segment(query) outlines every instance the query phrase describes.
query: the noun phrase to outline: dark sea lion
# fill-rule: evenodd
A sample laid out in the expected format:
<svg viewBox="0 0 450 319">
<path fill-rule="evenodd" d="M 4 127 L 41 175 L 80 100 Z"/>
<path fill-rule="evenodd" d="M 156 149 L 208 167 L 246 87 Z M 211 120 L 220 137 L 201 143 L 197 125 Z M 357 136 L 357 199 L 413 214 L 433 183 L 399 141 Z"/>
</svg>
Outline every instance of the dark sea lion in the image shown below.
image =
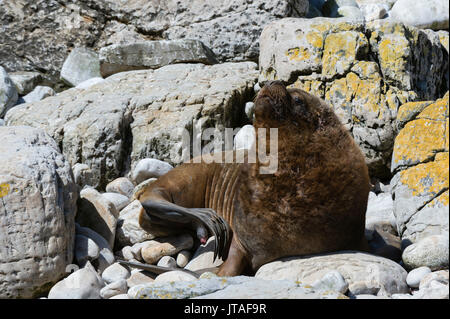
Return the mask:
<svg viewBox="0 0 450 319">
<path fill-rule="evenodd" d="M 248 267 L 254 272 L 262 265 L 284 256 L 315 254 L 343 250 L 368 250 L 364 235 L 366 210 L 370 185 L 367 167 L 362 153 L 331 108 L 322 100 L 299 89 L 288 89 L 278 80 L 266 84 L 260 91 L 255 100 L 254 128 L 278 128 L 278 170 L 272 174 L 260 174 L 261 163 L 185 163 L 173 169 L 148 186 L 138 197 L 145 210 L 140 214 L 140 223 L 143 228 L 153 232 L 190 228 L 195 229 L 198 237 L 204 239 L 205 233 L 217 236 L 215 255 L 222 256 L 225 260 L 218 270 L 218 275 L 227 276 L 239 275 Z"/>
</svg>

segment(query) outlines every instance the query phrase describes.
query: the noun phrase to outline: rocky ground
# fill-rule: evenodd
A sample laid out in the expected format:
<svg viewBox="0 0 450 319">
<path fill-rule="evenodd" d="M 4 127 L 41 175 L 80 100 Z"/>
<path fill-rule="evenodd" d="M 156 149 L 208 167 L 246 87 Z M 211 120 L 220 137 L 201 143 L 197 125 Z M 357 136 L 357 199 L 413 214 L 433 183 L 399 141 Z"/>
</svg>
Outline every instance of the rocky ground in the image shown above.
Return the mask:
<svg viewBox="0 0 450 319">
<path fill-rule="evenodd" d="M 449 158 L 448 1 L 342 0 L 216 1 L 167 2 L 128 0 L 119 7 L 114 0 L 66 0 L 38 1 L 28 4 L 14 0 L 0 4 L 0 102 L 0 239 L 0 298 L 309 298 L 402 299 L 449 298 L 448 256 L 449 252 Z M 254 137 L 252 100 L 265 80 L 278 79 L 319 96 L 332 106 L 364 153 L 373 184 L 366 215 L 366 237 L 374 254 L 350 251 L 312 256 L 289 257 L 263 265 L 254 276 L 220 278 L 207 271 L 198 278 L 187 272 L 220 265 L 222 260 L 213 261 L 214 237 L 201 247 L 189 234 L 162 238 L 141 229 L 137 216 L 143 208 L 135 198 L 141 189 L 178 164 L 183 156 L 178 130 L 213 127 L 223 132 L 225 127 L 242 128 L 235 137 L 234 148 L 246 148 Z M 160 276 L 119 263 L 119 259 L 174 268 Z"/>
</svg>

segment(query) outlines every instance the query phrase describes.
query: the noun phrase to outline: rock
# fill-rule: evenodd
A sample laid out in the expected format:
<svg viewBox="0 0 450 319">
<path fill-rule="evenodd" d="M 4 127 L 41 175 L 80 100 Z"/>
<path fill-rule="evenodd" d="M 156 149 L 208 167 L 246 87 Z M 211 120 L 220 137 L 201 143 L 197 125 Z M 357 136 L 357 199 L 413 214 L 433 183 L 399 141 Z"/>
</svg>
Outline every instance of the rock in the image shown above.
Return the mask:
<svg viewBox="0 0 450 319">
<path fill-rule="evenodd" d="M 175 271 L 171 271 L 163 273 L 157 276 L 154 281 L 160 283 L 167 282 L 188 281 L 192 281 L 197 279 L 196 277 L 188 273 L 178 270 L 173 270 Z"/>
<path fill-rule="evenodd" d="M 188 263 L 191 258 L 192 255 L 190 251 L 188 250 L 183 250 L 179 252 L 176 259 L 176 265 L 181 268 L 184 268 Z"/>
<path fill-rule="evenodd" d="M 449 265 L 449 247 L 448 234 L 446 235 L 433 235 L 425 238 L 409 246 L 403 251 L 402 258 L 405 268 L 409 269 L 413 269 L 421 267 L 428 267 L 432 270 L 448 269 Z"/>
<path fill-rule="evenodd" d="M 117 221 L 116 238 L 116 245 L 121 247 L 123 246 L 132 245 L 146 241 L 155 238 L 155 235 L 147 232 L 143 229 L 139 223 L 139 218 L 140 212 L 144 209 L 141 204 L 138 200 L 135 200 L 126 207 L 121 211 L 119 217 Z"/>
<path fill-rule="evenodd" d="M 381 193 L 377 195 L 370 191 L 366 214 L 366 229 L 374 230 L 375 225 L 380 224 L 387 223 L 391 225 L 396 228 L 396 220 L 393 212 L 394 208 L 392 197 L 390 193 Z"/>
<path fill-rule="evenodd" d="M 414 288 L 419 288 L 420 283 L 423 278 L 428 274 L 431 273 L 431 269 L 427 267 L 421 267 L 414 269 L 410 272 L 408 274 L 406 281 L 409 287 Z"/>
<path fill-rule="evenodd" d="M 338 8 L 338 15 L 342 17 L 345 17 L 347 21 L 359 21 L 363 22 L 365 19 L 363 12 L 357 7 L 351 6 L 343 6 Z"/>
<path fill-rule="evenodd" d="M 139 184 L 134 188 L 133 193 L 131 197 L 132 199 L 136 199 L 147 187 L 149 185 L 158 179 L 156 178 L 150 178 L 144 181 Z"/>
<path fill-rule="evenodd" d="M 246 125 L 240 129 L 237 133 L 234 139 L 234 148 L 235 150 L 242 149 L 250 149 L 253 144 L 255 143 L 256 139 L 256 134 L 253 125 Z"/>
<path fill-rule="evenodd" d="M 106 77 L 113 74 L 126 71 L 142 69 L 156 69 L 166 65 L 178 63 L 197 63 L 212 64 L 217 63 L 214 53 L 200 41 L 196 40 L 179 39 L 181 40 L 175 40 L 145 41 L 130 43 L 110 45 L 99 50 L 99 54 L 102 76 Z"/>
<path fill-rule="evenodd" d="M 173 166 L 165 162 L 155 159 L 151 159 L 147 158 L 139 161 L 136 165 L 132 173 L 132 180 L 138 184 L 150 178 L 156 178 L 161 176 L 165 174 L 173 168 Z"/>
<path fill-rule="evenodd" d="M 250 121 L 253 121 L 254 115 L 254 103 L 252 102 L 247 102 L 245 105 L 245 113 Z M 256 89 L 255 91 L 255 95 L 257 93 Z"/>
<path fill-rule="evenodd" d="M 107 285 L 100 290 L 100 296 L 104 299 L 109 299 L 115 296 L 120 295 L 126 294 L 128 289 L 126 280 L 122 279 L 111 283 Z"/>
<path fill-rule="evenodd" d="M 322 291 L 332 291 L 339 292 L 343 294 L 347 292 L 348 288 L 348 284 L 343 277 L 338 271 L 331 271 L 323 276 L 321 279 L 315 281 L 312 285 L 312 286 L 315 290 Z"/>
<path fill-rule="evenodd" d="M 120 295 L 116 295 L 108 299 L 129 299 L 128 294 L 118 294 Z"/>
<path fill-rule="evenodd" d="M 323 4 L 322 9 L 321 9 L 325 17 L 338 17 L 343 16 L 339 13 L 339 9 L 345 7 L 351 7 L 358 8 L 358 5 L 355 0 L 328 0 Z"/>
<path fill-rule="evenodd" d="M 157 266 L 172 268 L 176 268 L 177 266 L 176 260 L 173 257 L 169 256 L 164 256 L 158 261 Z"/>
<path fill-rule="evenodd" d="M 100 64 L 98 54 L 94 51 L 88 48 L 82 47 L 75 47 L 70 53 L 64 62 L 61 71 L 61 79 L 68 84 L 72 86 L 76 86 L 81 83 L 92 78 L 101 77 L 100 70 Z"/>
<path fill-rule="evenodd" d="M 100 235 L 91 229 L 86 227 L 82 227 L 76 223 L 76 234 L 84 236 L 89 238 L 93 240 L 99 248 L 100 250 L 98 258 L 92 262 L 96 268 L 99 273 L 101 273 L 109 266 L 115 262 L 115 258 L 108 242 Z"/>
<path fill-rule="evenodd" d="M 121 177 L 116 179 L 109 183 L 106 187 L 106 192 L 109 192 L 121 194 L 128 197 L 129 198 L 131 197 L 133 193 L 134 187 L 130 180 L 124 177 Z"/>
<path fill-rule="evenodd" d="M 220 258 L 214 259 L 214 254 L 215 236 L 211 236 L 207 241 L 205 245 L 200 245 L 194 254 L 194 255 L 190 261 L 184 268 L 192 271 L 195 271 L 203 269 L 216 267 L 220 266 L 224 261 Z"/>
<path fill-rule="evenodd" d="M 80 193 L 80 200 L 78 212 L 75 220 L 82 226 L 88 227 L 99 233 L 102 237 L 106 239 L 109 244 L 111 249 L 114 245 L 117 220 L 119 214 L 114 204 L 93 188 L 84 188 Z"/>
<path fill-rule="evenodd" d="M 431 282 L 436 281 L 441 283 L 445 285 L 449 285 L 449 270 L 438 270 L 440 271 L 435 271 L 431 273 L 426 274 L 421 280 L 419 286 L 419 290 L 421 289 L 425 289 L 429 287 Z"/>
<path fill-rule="evenodd" d="M 448 65 L 447 53 L 440 40 L 438 33 L 430 30 L 424 31 L 416 28 L 381 20 L 368 23 L 349 21 L 345 18 L 332 19 L 328 18 L 300 19 L 286 18 L 267 24 L 260 37 L 260 68 L 259 83 L 269 80 L 281 80 L 293 87 L 300 88 L 323 99 L 333 108 L 343 124 L 349 129 L 365 156 L 372 177 L 387 179 L 391 176 L 391 157 L 396 133 L 395 122 L 398 107 L 402 104 L 420 99 L 436 99 L 444 94 L 448 86 L 445 73 L 434 69 L 434 65 L 440 65 L 441 70 L 446 70 Z"/>
<path fill-rule="evenodd" d="M 407 273 L 401 266 L 390 260 L 364 253 L 353 251 L 344 251 L 342 252 L 303 257 L 293 257 L 285 258 L 266 264 L 259 268 L 259 269 L 254 277 L 269 280 L 277 279 L 280 280 L 286 279 L 295 280 L 311 285 L 330 271 L 338 271 L 345 279 L 349 286 L 348 289 L 351 294 L 356 295 L 361 294 L 386 295 L 388 296 L 394 293 L 404 293 L 408 291 L 406 280 Z"/>
<path fill-rule="evenodd" d="M 110 192 L 106 192 L 101 195 L 109 201 L 113 203 L 116 208 L 116 210 L 120 212 L 121 210 L 127 206 L 130 202 L 128 197 L 124 195 L 117 193 Z"/>
<path fill-rule="evenodd" d="M 409 294 L 394 294 L 390 297 L 393 299 L 413 299 L 413 296 Z"/>
<path fill-rule="evenodd" d="M 130 288 L 139 285 L 147 284 L 153 282 L 154 280 L 155 275 L 150 275 L 150 273 L 143 271 L 139 271 L 132 273 L 130 277 L 127 280 L 127 286 Z"/>
<path fill-rule="evenodd" d="M 127 292 L 131 299 L 184 299 L 188 298 L 203 299 L 268 299 L 272 298 L 317 299 L 346 299 L 347 297 L 339 293 L 330 291 L 322 292 L 316 292 L 311 288 L 293 281 L 287 280 L 263 280 L 252 277 L 243 276 L 231 277 L 214 277 L 189 281 L 155 282 L 144 285 L 135 286 Z"/>
<path fill-rule="evenodd" d="M 32 72 L 20 71 L 18 72 L 11 72 L 9 75 L 17 90 L 18 94 L 23 95 L 25 95 L 31 92 L 38 85 L 39 85 L 42 80 L 42 78 L 41 73 L 37 72 Z"/>
<path fill-rule="evenodd" d="M 88 237 L 81 235 L 76 234 L 75 239 L 75 257 L 78 265 L 83 267 L 87 261 L 91 261 L 99 258 L 100 250 L 97 244 L 93 240 Z"/>
<path fill-rule="evenodd" d="M 420 28 L 437 30 L 449 28 L 449 2 L 445 0 L 436 0 L 416 1 L 412 2 L 407 0 L 397 0 L 390 11 L 390 16 L 393 20 L 401 22 L 405 24 Z"/>
<path fill-rule="evenodd" d="M 146 242 L 145 246 L 142 247 L 141 252 L 142 257 L 145 262 L 149 264 L 155 264 L 161 257 L 173 255 L 184 249 L 191 249 L 193 245 L 193 240 L 191 236 L 186 234 L 182 234 L 184 235 L 159 238 Z"/>
<path fill-rule="evenodd" d="M 88 165 L 79 163 L 76 163 L 72 168 L 73 173 L 74 177 L 75 183 L 80 186 L 81 190 L 85 186 L 91 186 L 93 182 L 93 173 L 91 169 L 90 169 Z"/>
<path fill-rule="evenodd" d="M 94 77 L 89 79 L 88 79 L 78 84 L 75 88 L 80 89 L 87 89 L 99 83 L 101 83 L 105 80 L 103 78 L 99 77 Z"/>
<path fill-rule="evenodd" d="M 449 286 L 441 283 L 437 281 L 431 281 L 429 285 L 426 288 L 420 289 L 417 292 L 413 293 L 413 298 L 416 299 L 449 299 Z"/>
<path fill-rule="evenodd" d="M 143 261 L 141 253 L 141 249 L 146 245 L 146 242 L 135 243 L 131 248 L 131 251 L 133 255 L 134 259 L 135 259 L 138 261 Z"/>
<path fill-rule="evenodd" d="M 55 95 L 55 91 L 50 87 L 46 86 L 36 86 L 32 91 L 23 97 L 23 99 L 25 103 L 29 103 L 39 101 L 50 96 L 54 96 Z"/>
<path fill-rule="evenodd" d="M 102 274 L 102 279 L 108 284 L 118 281 L 123 280 L 125 280 L 129 278 L 131 274 L 130 274 L 129 270 L 124 267 L 118 263 L 114 263 L 105 269 Z"/>
<path fill-rule="evenodd" d="M 15 105 L 18 99 L 18 95 L 17 90 L 14 84 L 8 74 L 2 66 L 0 66 L 0 118 L 3 118 L 6 113 L 9 109 Z"/>
<path fill-rule="evenodd" d="M 0 298 L 34 298 L 47 293 L 51 286 L 65 275 L 67 265 L 71 264 L 73 257 L 75 232 L 74 221 L 76 212 L 77 188 L 73 180 L 70 166 L 59 150 L 58 146 L 43 130 L 22 126 L 11 127 L 1 126 L 0 135 L 3 141 L 0 146 Z"/>
<path fill-rule="evenodd" d="M 4 120 L 2 119 L 0 119 L 0 126 L 4 126 L 5 124 Z"/>
<path fill-rule="evenodd" d="M 449 228 L 449 194 L 448 187 L 449 183 L 448 168 L 449 155 L 448 150 L 448 109 L 449 95 L 448 91 L 443 98 L 433 102 L 420 103 L 403 105 L 398 114 L 402 114 L 401 123 L 406 123 L 396 137 L 392 157 L 392 170 L 395 175 L 391 180 L 392 192 L 395 197 L 394 204 L 394 212 L 396 219 L 398 231 L 404 241 L 416 242 L 431 235 L 448 234 Z"/>
<path fill-rule="evenodd" d="M 166 161 L 170 164 L 180 163 L 183 159 L 182 133 L 191 132 L 192 125 L 201 128 L 208 126 L 217 127 L 222 133 L 225 127 L 238 127 L 247 121 L 244 112 L 244 104 L 253 97 L 253 89 L 258 73 L 256 64 L 252 62 L 226 63 L 213 65 L 193 64 L 178 64 L 170 65 L 154 70 L 143 70 L 118 73 L 109 77 L 103 82 L 84 90 L 73 88 L 38 102 L 20 104 L 9 111 L 5 119 L 6 125 L 26 125 L 43 128 L 54 138 L 63 151 L 64 155 L 71 164 L 82 163 L 90 167 L 94 176 L 89 185 L 102 190 L 111 181 L 121 176 L 143 158 L 152 158 Z"/>
<path fill-rule="evenodd" d="M 362 6 L 360 6 L 361 11 L 364 16 L 365 21 L 371 21 L 381 19 L 386 17 L 389 10 L 389 6 L 385 4 L 379 3 L 369 3 Z"/>
<path fill-rule="evenodd" d="M 384 296 L 376 296 L 368 294 L 360 294 L 353 297 L 356 299 L 389 299 L 388 297 Z M 391 297 L 391 299 L 393 295 L 394 296 L 393 294 Z"/>
<path fill-rule="evenodd" d="M 88 263 L 86 267 L 80 269 L 71 274 L 66 278 L 54 285 L 49 292 L 48 299 L 101 299 L 100 291 L 104 285 L 104 283 L 94 270 L 92 266 Z"/>
</svg>

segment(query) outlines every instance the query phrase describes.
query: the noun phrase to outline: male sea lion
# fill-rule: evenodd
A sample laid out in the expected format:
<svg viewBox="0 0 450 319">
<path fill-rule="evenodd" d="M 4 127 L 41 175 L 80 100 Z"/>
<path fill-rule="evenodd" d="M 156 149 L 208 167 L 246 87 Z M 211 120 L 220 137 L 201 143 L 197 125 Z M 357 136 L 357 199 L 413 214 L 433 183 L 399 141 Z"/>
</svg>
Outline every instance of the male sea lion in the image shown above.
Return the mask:
<svg viewBox="0 0 450 319">
<path fill-rule="evenodd" d="M 145 189 L 138 197 L 145 210 L 140 216 L 141 227 L 153 232 L 162 231 L 176 227 L 183 228 L 190 227 L 196 229 L 199 238 L 205 236 L 206 230 L 217 238 L 215 255 L 222 256 L 225 260 L 218 270 L 218 275 L 225 276 L 239 275 L 249 266 L 254 272 L 263 264 L 285 256 L 322 253 L 349 249 L 366 250 L 367 244 L 364 237 L 365 219 L 369 189 L 369 179 L 367 166 L 360 150 L 332 110 L 324 101 L 299 89 L 288 89 L 278 80 L 266 84 L 260 91 L 255 100 L 254 128 L 278 128 L 278 170 L 272 174 L 260 174 L 261 163 L 226 164 L 214 163 L 185 163 L 173 169 Z"/>
</svg>

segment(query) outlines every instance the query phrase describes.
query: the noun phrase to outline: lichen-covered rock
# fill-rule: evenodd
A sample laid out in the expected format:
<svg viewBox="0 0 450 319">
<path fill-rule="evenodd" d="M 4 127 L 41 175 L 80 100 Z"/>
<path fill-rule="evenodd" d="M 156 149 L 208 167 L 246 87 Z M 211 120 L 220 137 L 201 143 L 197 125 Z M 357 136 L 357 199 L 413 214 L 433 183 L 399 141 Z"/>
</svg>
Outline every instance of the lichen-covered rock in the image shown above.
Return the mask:
<svg viewBox="0 0 450 319">
<path fill-rule="evenodd" d="M 441 43 L 439 33 L 428 30 L 422 30 L 394 23 L 377 21 L 367 23 L 352 21 L 342 18 L 335 19 L 325 18 L 301 19 L 287 18 L 273 22 L 265 27 L 260 38 L 260 71 L 259 82 L 279 79 L 322 98 L 333 107 L 343 123 L 350 131 L 365 155 L 371 176 L 382 178 L 390 177 L 390 161 L 396 132 L 395 123 L 398 107 L 407 102 L 419 99 L 435 99 L 443 95 L 448 88 L 448 78 L 446 70 L 448 65 L 448 53 Z"/>
<path fill-rule="evenodd" d="M 88 164 L 94 174 L 89 186 L 101 188 L 130 169 L 130 158 L 132 167 L 142 158 L 153 158 L 171 161 L 182 161 L 182 136 L 172 134 L 182 129 L 192 132 L 193 121 L 207 127 L 237 127 L 245 123 L 244 104 L 253 97 L 253 89 L 257 76 L 256 64 L 250 61 L 242 63 L 227 63 L 208 66 L 200 64 L 181 64 L 171 65 L 155 70 L 132 71 L 115 74 L 101 83 L 83 90 L 73 88 L 39 102 L 18 105 L 9 111 L 5 119 L 7 125 L 28 125 L 45 129 L 56 141 L 71 164 L 80 163 Z"/>
<path fill-rule="evenodd" d="M 353 251 L 345 251 L 341 252 L 320 255 L 299 257 L 291 257 L 285 258 L 266 264 L 259 268 L 255 277 L 268 280 L 279 279 L 277 280 L 286 279 L 297 280 L 303 283 L 312 284 L 329 272 L 336 270 L 342 275 L 349 286 L 349 292 L 354 295 L 360 294 L 389 295 L 396 293 L 403 293 L 408 291 L 408 287 L 406 283 L 407 272 L 398 264 L 390 260 L 380 257 L 364 253 Z"/>
<path fill-rule="evenodd" d="M 403 240 L 408 240 L 413 242 L 434 234 L 438 234 L 449 231 L 449 217 L 448 213 L 449 201 L 449 172 L 448 168 L 449 162 L 449 139 L 448 135 L 449 121 L 448 115 L 449 95 L 448 92 L 443 98 L 436 101 L 417 104 L 405 104 L 400 109 L 399 114 L 412 114 L 403 116 L 401 121 L 405 122 L 404 117 L 409 119 L 396 137 L 392 158 L 392 170 L 395 175 L 391 181 L 392 191 L 395 197 L 394 204 L 394 213 L 396 217 L 398 231 Z"/>
<path fill-rule="evenodd" d="M 0 146 L 0 298 L 28 298 L 40 296 L 48 291 L 54 283 L 66 274 L 66 266 L 71 264 L 73 257 L 75 228 L 74 221 L 76 211 L 77 189 L 72 177 L 70 165 L 61 154 L 56 144 L 43 130 L 22 126 L 20 127 L 0 127 L 0 135 L 2 139 Z"/>
</svg>

